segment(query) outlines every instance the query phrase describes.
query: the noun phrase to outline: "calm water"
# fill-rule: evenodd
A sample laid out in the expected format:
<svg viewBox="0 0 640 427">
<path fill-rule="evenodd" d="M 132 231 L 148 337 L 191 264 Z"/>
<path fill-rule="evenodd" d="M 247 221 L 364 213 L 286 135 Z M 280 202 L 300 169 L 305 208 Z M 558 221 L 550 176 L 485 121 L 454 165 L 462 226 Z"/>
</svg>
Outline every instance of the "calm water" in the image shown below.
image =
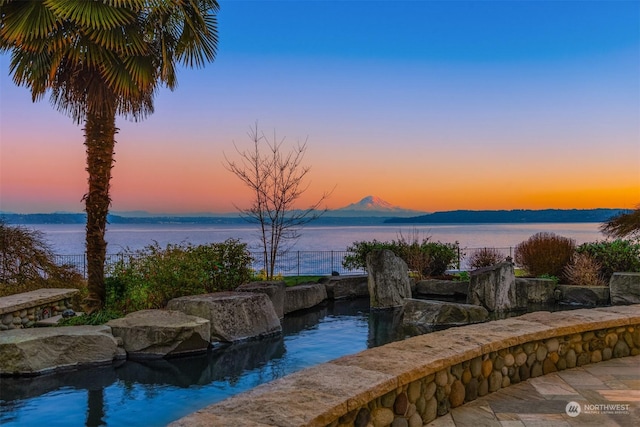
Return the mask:
<svg viewBox="0 0 640 427">
<path fill-rule="evenodd" d="M 162 426 L 204 407 L 296 371 L 370 348 L 406 338 L 400 311 L 384 310 L 370 311 L 367 297 L 355 300 L 330 302 L 310 310 L 289 315 L 282 321 L 283 334 L 275 337 L 216 348 L 201 356 L 141 362 L 127 361 L 105 367 L 87 369 L 28 378 L 0 378 L 0 424 L 4 427 L 41 426 Z M 530 307 L 531 311 L 538 309 L 552 310 L 578 307 Z"/>
<path fill-rule="evenodd" d="M 5 426 L 100 426 L 161 426 L 203 407 L 295 371 L 405 337 L 398 325 L 399 318 L 391 313 L 369 313 L 367 299 L 332 303 L 326 306 L 297 315 L 289 316 L 284 320 L 282 336 L 215 349 L 204 356 L 142 363 L 129 361 L 119 365 L 23 379 L 0 378 L 0 425 Z M 434 241 L 459 242 L 462 247 L 511 247 L 540 231 L 550 231 L 574 239 L 579 243 L 603 239 L 596 223 L 582 224 L 519 224 L 408 226 L 368 226 L 346 227 L 322 226 L 305 228 L 295 250 L 342 250 L 356 240 L 395 240 L 400 233 L 410 237 L 415 231 L 420 237 L 431 236 Z M 252 226 L 130 225 L 111 225 L 107 233 L 110 254 L 128 248 L 139 249 L 156 241 L 160 244 L 188 242 L 195 244 L 218 242 L 230 238 L 237 238 L 250 244 L 255 242 L 255 230 Z M 32 227 L 43 231 L 54 251 L 60 254 L 79 254 L 83 252 L 84 228 L 78 225 L 43 225 Z"/>
<path fill-rule="evenodd" d="M 537 232 L 546 231 L 575 239 L 577 244 L 604 239 L 603 235 L 598 231 L 599 223 L 547 224 L 484 224 L 462 225 L 416 225 L 346 226 L 310 226 L 303 229 L 300 238 L 293 249 L 303 251 L 319 251 L 344 250 L 355 241 L 372 240 L 388 241 L 398 238 L 400 233 L 409 238 L 416 234 L 421 239 L 430 235 L 432 240 L 450 243 L 459 242 L 462 248 L 475 248 L 486 247 L 507 248 L 515 246 Z M 171 243 L 182 243 L 203 244 L 223 241 L 229 238 L 235 238 L 249 244 L 252 249 L 257 247 L 256 227 L 248 224 L 229 226 L 225 225 L 141 224 L 114 224 L 108 226 L 106 237 L 108 244 L 108 253 L 118 253 L 127 248 L 134 250 L 142 248 L 156 241 L 162 246 Z M 28 226 L 43 232 L 56 253 L 74 255 L 84 253 L 84 225 L 45 224 Z"/>
<path fill-rule="evenodd" d="M 330 303 L 325 306 L 299 314 L 288 315 L 283 322 L 283 335 L 275 337 L 219 348 L 203 356 L 144 362 L 127 361 L 118 366 L 89 369 L 30 378 L 0 378 L 0 423 L 3 427 L 14 426 L 130 426 L 161 426 L 210 404 L 298 370 L 405 337 L 398 330 L 399 317 L 388 313 L 369 315 L 368 298 L 358 300 Z"/>
</svg>

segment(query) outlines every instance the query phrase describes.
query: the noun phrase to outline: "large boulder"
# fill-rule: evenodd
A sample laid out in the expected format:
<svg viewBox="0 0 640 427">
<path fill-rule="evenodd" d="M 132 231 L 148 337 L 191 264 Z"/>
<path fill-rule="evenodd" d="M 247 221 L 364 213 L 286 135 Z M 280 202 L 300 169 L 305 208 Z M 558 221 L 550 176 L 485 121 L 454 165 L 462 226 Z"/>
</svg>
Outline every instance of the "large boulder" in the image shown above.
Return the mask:
<svg viewBox="0 0 640 427">
<path fill-rule="evenodd" d="M 557 288 L 559 290 L 560 298 L 559 298 L 562 303 L 573 305 L 588 306 L 592 306 L 605 305 L 609 304 L 610 296 L 610 291 L 608 287 L 595 287 L 571 285 L 558 285 Z"/>
<path fill-rule="evenodd" d="M 433 325 L 458 325 L 483 322 L 488 319 L 488 311 L 483 307 L 477 305 L 461 304 L 447 302 L 415 299 L 407 299 L 404 308 L 404 313 L 403 324 L 408 325 L 424 333 L 432 330 Z"/>
<path fill-rule="evenodd" d="M 41 328 L 17 329 L 11 330 L 0 333 L 0 375 L 36 375 L 58 370 L 72 369 L 87 366 L 93 366 L 112 363 L 114 359 L 124 357 L 122 349 L 118 347 L 118 341 L 111 333 L 111 329 L 106 325 L 99 326 L 76 326 Z"/>
<path fill-rule="evenodd" d="M 160 358 L 205 352 L 209 346 L 210 332 L 210 322 L 204 318 L 188 315 L 180 311 L 166 310 L 144 310 L 130 313 L 126 317 L 112 320 L 106 324 L 111 327 L 114 336 L 122 339 L 124 348 L 128 357 L 133 359 Z"/>
<path fill-rule="evenodd" d="M 235 290 L 239 292 L 253 292 L 266 294 L 270 299 L 279 318 L 284 318 L 284 310 L 285 292 L 286 286 L 284 281 L 257 281 L 241 285 Z"/>
<path fill-rule="evenodd" d="M 359 275 L 355 276 L 332 276 L 325 279 L 324 284 L 326 288 L 328 298 L 335 300 L 356 298 L 363 297 L 369 297 L 368 280 L 367 275 Z"/>
<path fill-rule="evenodd" d="M 551 279 L 537 278 L 519 278 L 515 278 L 518 297 L 524 299 L 524 301 L 518 301 L 518 307 L 526 307 L 527 303 L 540 304 L 544 304 L 553 303 L 555 299 L 556 281 Z"/>
<path fill-rule="evenodd" d="M 209 320 L 211 330 L 210 341 L 234 342 L 276 334 L 281 332 L 280 322 L 272 303 L 267 294 L 242 292 L 221 292 L 215 293 L 181 297 L 170 300 L 167 305 L 167 309 L 174 310 Z"/>
<path fill-rule="evenodd" d="M 402 306 L 405 298 L 411 298 L 411 286 L 407 264 L 390 250 L 374 250 L 367 254 L 366 258 L 368 275 L 368 284 L 371 308 L 378 309 L 392 308 Z"/>
<path fill-rule="evenodd" d="M 318 283 L 309 283 L 285 288 L 284 309 L 285 314 L 291 313 L 296 311 L 313 307 L 321 303 L 327 299 L 327 292 L 324 284 Z"/>
<path fill-rule="evenodd" d="M 519 308 L 517 299 L 514 267 L 512 262 L 506 261 L 494 266 L 482 268 L 471 272 L 470 277 L 469 293 L 467 299 L 467 303 L 477 305 L 481 305 L 491 312 L 497 312 L 514 310 Z"/>
<path fill-rule="evenodd" d="M 442 280 L 438 279 L 428 279 L 424 280 L 421 280 L 416 283 L 415 294 L 422 296 L 457 298 L 457 297 L 466 298 L 468 293 L 469 286 L 469 282 L 465 281 Z"/>
<path fill-rule="evenodd" d="M 620 272 L 615 272 L 612 276 L 609 283 L 611 302 L 612 305 L 640 304 L 640 273 Z"/>
</svg>

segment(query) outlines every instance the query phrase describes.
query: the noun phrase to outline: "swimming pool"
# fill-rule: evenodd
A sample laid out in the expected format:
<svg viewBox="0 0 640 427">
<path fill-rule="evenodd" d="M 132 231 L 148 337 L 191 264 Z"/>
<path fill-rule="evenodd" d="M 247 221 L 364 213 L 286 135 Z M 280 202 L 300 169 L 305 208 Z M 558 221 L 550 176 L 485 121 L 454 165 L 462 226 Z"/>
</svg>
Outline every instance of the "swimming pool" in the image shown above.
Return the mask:
<svg viewBox="0 0 640 427">
<path fill-rule="evenodd" d="M 49 426 L 162 426 L 208 405 L 296 371 L 369 348 L 404 338 L 399 315 L 391 311 L 369 311 L 369 301 L 365 298 L 347 301 L 328 302 L 324 305 L 301 313 L 287 315 L 282 323 L 283 331 L 282 335 L 259 340 L 218 347 L 201 356 L 139 362 L 129 361 L 104 367 L 65 372 L 30 378 L 0 378 L 0 423 L 3 427 L 44 425 Z"/>
</svg>

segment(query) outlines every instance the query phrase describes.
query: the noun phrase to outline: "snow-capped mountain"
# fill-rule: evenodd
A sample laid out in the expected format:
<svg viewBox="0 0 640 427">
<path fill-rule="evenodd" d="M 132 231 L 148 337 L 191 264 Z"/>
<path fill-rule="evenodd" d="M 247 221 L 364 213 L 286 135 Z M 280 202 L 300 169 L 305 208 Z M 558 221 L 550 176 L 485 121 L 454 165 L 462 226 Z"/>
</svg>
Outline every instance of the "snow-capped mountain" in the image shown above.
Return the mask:
<svg viewBox="0 0 640 427">
<path fill-rule="evenodd" d="M 376 196 L 367 196 L 363 198 L 363 199 L 356 203 L 353 203 L 340 209 L 345 210 L 363 210 L 386 211 L 391 211 L 401 209 L 392 205 L 388 202 Z"/>
<path fill-rule="evenodd" d="M 378 197 L 372 195 L 365 197 L 358 202 L 350 204 L 342 208 L 332 210 L 326 213 L 327 216 L 376 216 L 403 217 L 414 216 L 423 214 L 423 212 L 414 210 L 406 209 L 393 205 L 386 201 Z"/>
</svg>

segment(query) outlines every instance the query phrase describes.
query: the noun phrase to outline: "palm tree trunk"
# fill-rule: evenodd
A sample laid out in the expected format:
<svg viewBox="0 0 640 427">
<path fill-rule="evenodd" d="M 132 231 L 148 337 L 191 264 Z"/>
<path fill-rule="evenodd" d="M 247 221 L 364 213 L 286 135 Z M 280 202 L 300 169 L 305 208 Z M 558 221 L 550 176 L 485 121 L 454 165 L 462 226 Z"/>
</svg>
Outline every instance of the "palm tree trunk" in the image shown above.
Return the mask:
<svg viewBox="0 0 640 427">
<path fill-rule="evenodd" d="M 112 114 L 88 113 L 85 124 L 85 142 L 87 157 L 87 166 L 89 189 L 85 196 L 87 220 L 86 227 L 86 244 L 88 281 L 87 285 L 89 295 L 85 301 L 86 305 L 85 310 L 90 312 L 103 308 L 106 296 L 104 280 L 104 273 L 107 243 L 104 238 L 110 201 L 109 191 L 116 133 L 115 120 L 115 110 Z"/>
</svg>

